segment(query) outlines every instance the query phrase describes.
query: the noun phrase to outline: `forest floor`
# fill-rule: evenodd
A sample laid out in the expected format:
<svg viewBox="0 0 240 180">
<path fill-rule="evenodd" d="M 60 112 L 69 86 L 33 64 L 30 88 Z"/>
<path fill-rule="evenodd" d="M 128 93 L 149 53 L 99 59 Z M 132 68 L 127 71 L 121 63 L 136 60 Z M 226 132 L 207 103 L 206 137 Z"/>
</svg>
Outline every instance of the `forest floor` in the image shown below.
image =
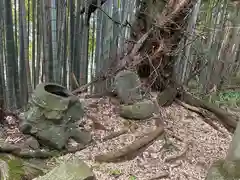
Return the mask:
<svg viewBox="0 0 240 180">
<path fill-rule="evenodd" d="M 101 139 L 116 131 L 123 129 L 126 125 L 127 120 L 119 117 L 116 111 L 116 100 L 109 98 L 103 98 L 99 99 L 84 99 L 85 105 L 91 115 L 95 117 L 107 130 L 99 130 L 93 128 L 91 119 L 85 118 L 87 128 L 91 129 L 93 136 L 97 143 L 75 154 L 83 159 L 88 165 L 92 167 L 98 180 L 154 180 L 152 179 L 173 180 L 201 180 L 205 179 L 208 169 L 214 160 L 225 157 L 232 135 L 225 130 L 218 122 L 214 122 L 222 132 L 216 130 L 202 120 L 200 116 L 195 113 L 189 111 L 177 104 L 165 108 L 161 108 L 161 112 L 165 126 L 164 127 L 166 138 L 160 137 L 143 152 L 133 159 L 128 161 L 115 163 L 99 163 L 94 161 L 94 156 L 100 154 L 119 149 L 129 144 L 155 128 L 155 124 L 154 120 L 136 121 L 130 121 L 138 127 L 133 131 L 129 131 L 125 134 L 105 142 L 101 142 Z"/>
<path fill-rule="evenodd" d="M 94 158 L 97 155 L 112 151 L 116 151 L 121 148 L 144 136 L 148 132 L 150 132 L 156 128 L 154 119 L 134 121 L 129 121 L 120 117 L 117 112 L 118 103 L 116 99 L 107 97 L 101 98 L 84 99 L 80 97 L 86 109 L 88 115 L 81 120 L 84 124 L 85 128 L 91 131 L 94 139 L 96 142 L 85 149 L 74 154 L 84 160 L 93 170 L 98 180 L 155 180 L 159 179 L 164 180 L 204 180 L 207 172 L 213 161 L 225 157 L 232 136 L 219 122 L 214 122 L 222 132 L 216 130 L 211 126 L 204 122 L 202 118 L 197 114 L 189 111 L 177 104 L 173 104 L 169 107 L 161 108 L 161 112 L 164 123 L 164 133 L 165 139 L 162 135 L 136 157 L 133 159 L 115 163 L 100 163 L 95 161 Z M 8 121 L 10 127 L 7 133 L 7 137 L 6 141 L 15 143 L 22 140 L 21 134 L 10 118 Z M 135 129 L 130 128 L 127 132 L 113 139 L 102 141 L 103 138 L 117 131 L 128 128 L 130 123 Z M 100 128 L 93 125 L 93 119 L 105 127 Z M 74 155 L 67 153 L 66 157 Z M 11 129 L 11 122 L 13 124 Z"/>
</svg>

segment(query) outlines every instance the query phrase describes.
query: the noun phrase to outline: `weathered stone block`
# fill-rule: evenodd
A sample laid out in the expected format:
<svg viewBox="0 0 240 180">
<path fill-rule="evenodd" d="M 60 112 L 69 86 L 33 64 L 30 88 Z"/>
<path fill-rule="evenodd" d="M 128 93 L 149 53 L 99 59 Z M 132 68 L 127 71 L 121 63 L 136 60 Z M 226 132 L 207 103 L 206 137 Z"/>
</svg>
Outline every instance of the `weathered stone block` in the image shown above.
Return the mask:
<svg viewBox="0 0 240 180">
<path fill-rule="evenodd" d="M 132 104 L 138 101 L 142 100 L 142 97 L 140 89 L 141 87 L 141 83 L 140 79 L 137 74 L 131 71 L 126 70 L 124 71 L 120 71 L 115 77 L 115 83 L 114 83 L 117 94 L 121 100 L 124 104 Z"/>
<path fill-rule="evenodd" d="M 145 100 L 145 101 L 136 102 L 135 104 L 129 105 L 121 105 L 120 108 L 120 116 L 125 118 L 138 120 L 147 119 L 153 116 L 153 114 L 156 108 L 153 102 L 149 100 Z"/>
<path fill-rule="evenodd" d="M 85 140 L 81 142 L 85 144 L 90 142 L 91 138 L 90 133 L 86 132 L 81 132 L 75 124 L 79 120 L 84 116 L 84 111 L 82 106 L 78 98 L 65 88 L 57 84 L 50 83 L 44 84 L 44 83 L 38 85 L 35 90 L 29 103 L 29 110 L 24 113 L 24 118 L 20 125 L 20 129 L 23 133 L 32 135 L 39 140 L 40 144 L 60 150 L 64 148 L 69 138 L 77 139 L 79 142 L 81 138 Z M 83 135 L 85 137 L 79 137 Z"/>
</svg>

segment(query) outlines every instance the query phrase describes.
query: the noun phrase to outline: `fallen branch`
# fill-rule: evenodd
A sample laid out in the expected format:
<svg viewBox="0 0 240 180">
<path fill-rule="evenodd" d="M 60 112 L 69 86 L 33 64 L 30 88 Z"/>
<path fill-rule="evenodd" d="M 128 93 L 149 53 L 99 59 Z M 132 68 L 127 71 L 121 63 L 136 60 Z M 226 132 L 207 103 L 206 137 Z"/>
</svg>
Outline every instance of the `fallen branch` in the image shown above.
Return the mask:
<svg viewBox="0 0 240 180">
<path fill-rule="evenodd" d="M 179 16 L 179 15 L 183 9 L 190 5 L 192 3 L 188 0 L 184 0 L 180 1 L 180 3 L 176 3 L 175 7 L 170 15 L 169 13 L 168 15 L 168 11 L 169 9 L 174 7 L 174 5 L 172 3 L 176 1 L 169 1 L 166 8 L 165 7 L 165 11 L 162 12 L 161 17 L 160 16 L 157 20 L 157 26 L 159 26 L 161 28 L 165 27 L 168 23 L 174 22 L 174 18 L 178 16 Z"/>
<path fill-rule="evenodd" d="M 102 76 L 100 75 L 95 78 L 90 82 L 84 85 L 82 85 L 82 86 L 78 88 L 71 92 L 74 94 L 81 93 L 84 91 L 90 86 L 97 82 L 102 81 L 106 79 L 106 76 Z"/>
<path fill-rule="evenodd" d="M 95 156 L 95 160 L 99 162 L 113 162 L 120 159 L 121 158 L 128 156 L 128 155 L 133 153 L 137 151 L 151 142 L 161 135 L 164 131 L 163 127 L 161 126 L 162 127 L 157 127 L 154 131 L 150 133 L 146 136 L 140 139 L 135 141 L 131 144 L 118 150 L 119 151 L 108 152 L 104 154 L 102 154 Z"/>
</svg>

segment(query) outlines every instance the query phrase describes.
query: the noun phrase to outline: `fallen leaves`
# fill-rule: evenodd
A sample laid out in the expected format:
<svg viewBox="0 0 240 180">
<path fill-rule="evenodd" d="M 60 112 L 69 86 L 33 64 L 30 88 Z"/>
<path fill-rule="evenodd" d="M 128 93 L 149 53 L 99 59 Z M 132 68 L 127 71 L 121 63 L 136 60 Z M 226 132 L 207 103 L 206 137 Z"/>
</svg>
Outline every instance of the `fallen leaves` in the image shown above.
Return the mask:
<svg viewBox="0 0 240 180">
<path fill-rule="evenodd" d="M 143 137 L 135 141 L 131 144 L 115 151 L 111 152 L 107 152 L 107 153 L 95 156 L 95 160 L 99 162 L 112 162 L 118 160 L 119 158 L 123 158 L 133 153 L 134 153 L 143 147 L 146 146 L 158 137 L 164 132 L 164 130 L 162 126 L 158 126 L 155 130 L 149 133 Z"/>
<path fill-rule="evenodd" d="M 93 136 L 96 140 L 96 144 L 81 151 L 76 153 L 78 156 L 91 166 L 98 179 L 105 180 L 114 180 L 116 177 L 110 173 L 116 168 L 121 173 L 116 176 L 118 180 L 129 180 L 130 177 L 134 177 L 137 180 L 151 180 L 158 179 L 169 180 L 173 179 L 186 180 L 186 179 L 193 180 L 204 180 L 209 167 L 214 160 L 224 157 L 231 139 L 231 134 L 226 131 L 223 126 L 216 122 L 217 127 L 227 135 L 223 137 L 221 132 L 217 131 L 203 121 L 201 117 L 195 113 L 191 112 L 180 106 L 175 104 L 169 107 L 161 108 L 161 119 L 163 123 L 157 123 L 160 127 L 164 122 L 164 130 L 167 137 L 172 144 L 172 147 L 166 148 L 164 139 L 157 139 L 139 153 L 134 159 L 118 162 L 114 162 L 107 163 L 103 162 L 99 163 L 93 158 L 101 154 L 107 154 L 110 152 L 115 152 L 128 146 L 144 136 L 144 134 L 149 133 L 156 127 L 155 122 L 156 118 L 145 121 L 127 121 L 119 117 L 115 110 L 117 105 L 112 103 L 107 98 L 83 100 L 88 103 L 97 105 L 87 108 L 107 130 L 93 129 Z M 132 131 L 131 130 L 132 125 L 136 125 L 138 128 Z M 93 123 L 90 119 L 88 123 Z M 185 143 L 190 141 L 191 144 Z M 128 130 L 126 133 L 126 127 Z"/>
</svg>

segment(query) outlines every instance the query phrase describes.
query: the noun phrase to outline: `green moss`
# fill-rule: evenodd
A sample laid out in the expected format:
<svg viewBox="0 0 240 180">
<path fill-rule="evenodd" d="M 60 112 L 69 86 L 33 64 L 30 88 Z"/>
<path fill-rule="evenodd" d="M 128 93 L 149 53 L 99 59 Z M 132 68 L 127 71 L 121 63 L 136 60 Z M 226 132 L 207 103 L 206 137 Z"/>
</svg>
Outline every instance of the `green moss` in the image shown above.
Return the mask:
<svg viewBox="0 0 240 180">
<path fill-rule="evenodd" d="M 9 169 L 9 175 L 10 175 L 9 179 L 14 180 L 20 180 L 22 179 L 24 175 L 23 164 L 21 160 L 19 159 L 12 159 L 8 161 Z"/>
<path fill-rule="evenodd" d="M 202 98 L 202 99 L 211 103 L 214 103 L 219 106 L 236 107 L 240 106 L 240 92 L 232 91 L 221 91 L 223 92 L 215 93 L 214 93 L 207 95 L 203 97 Z"/>
<path fill-rule="evenodd" d="M 132 175 L 130 175 L 129 180 L 136 180 L 137 179 L 136 176 Z"/>
<path fill-rule="evenodd" d="M 240 178 L 239 173 L 239 168 L 240 162 L 238 161 L 232 161 L 220 160 L 216 160 L 218 161 L 214 162 L 212 166 L 210 167 L 215 169 L 214 173 L 216 177 L 216 174 L 220 175 L 222 177 L 227 180 L 231 180 L 238 179 Z"/>
<path fill-rule="evenodd" d="M 11 155 L 7 154 L 1 154 L 0 157 L 0 161 L 5 164 L 6 168 L 4 166 L 2 167 L 1 168 L 2 171 L 6 171 L 3 173 L 7 175 L 5 176 L 8 176 L 8 180 L 22 180 L 23 178 L 32 179 L 39 175 L 43 174 L 44 162 L 39 160 L 40 161 L 32 161 L 30 160 L 26 161 Z"/>
<path fill-rule="evenodd" d="M 110 174 L 116 176 L 123 174 L 122 173 L 120 170 L 116 169 L 112 170 L 111 169 Z"/>
<path fill-rule="evenodd" d="M 224 167 L 225 160 L 224 160 L 220 159 L 222 160 L 218 160 L 212 165 L 217 168 L 218 168 L 219 173 L 224 177 L 227 178 L 228 177 L 228 173 L 227 172 L 224 168 L 223 165 Z"/>
</svg>

